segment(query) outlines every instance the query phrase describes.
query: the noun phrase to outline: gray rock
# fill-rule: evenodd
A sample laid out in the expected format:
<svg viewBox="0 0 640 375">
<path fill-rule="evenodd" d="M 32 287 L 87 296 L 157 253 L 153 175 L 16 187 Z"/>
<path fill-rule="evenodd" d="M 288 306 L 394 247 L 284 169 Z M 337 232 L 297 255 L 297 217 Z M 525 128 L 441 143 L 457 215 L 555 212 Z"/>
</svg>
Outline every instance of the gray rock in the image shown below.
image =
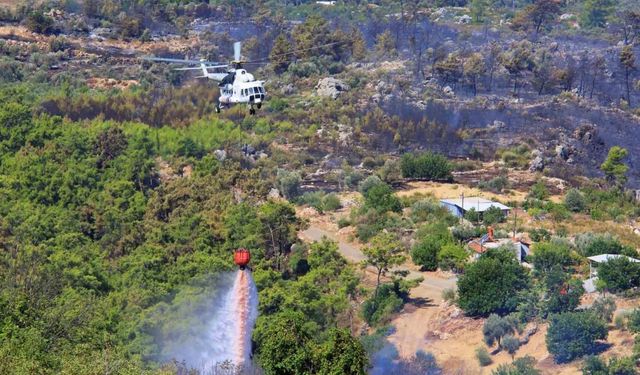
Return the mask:
<svg viewBox="0 0 640 375">
<path fill-rule="evenodd" d="M 227 154 L 225 150 L 217 149 L 219 150 L 215 150 L 213 153 L 217 160 L 222 161 L 226 160 Z"/>
<path fill-rule="evenodd" d="M 349 90 L 349 86 L 343 81 L 332 77 L 325 77 L 327 78 L 320 79 L 318 83 L 315 88 L 318 96 L 326 96 L 336 99 L 341 93 Z"/>
<path fill-rule="evenodd" d="M 450 86 L 445 86 L 443 89 L 443 93 L 448 96 L 452 96 L 451 97 L 455 96 L 455 92 L 453 90 Z"/>
<path fill-rule="evenodd" d="M 292 84 L 288 84 L 283 87 L 280 90 L 283 95 L 290 95 L 294 93 L 295 93 L 295 88 Z"/>
<path fill-rule="evenodd" d="M 267 198 L 277 199 L 281 197 L 279 190 L 276 188 L 271 188 L 269 192 L 267 196 L 269 197 Z"/>
<path fill-rule="evenodd" d="M 467 24 L 471 23 L 472 19 L 473 18 L 466 14 L 457 18 L 456 22 L 459 24 Z"/>
<path fill-rule="evenodd" d="M 557 157 L 563 160 L 566 160 L 569 156 L 569 150 L 567 146 L 565 145 L 558 145 L 557 147 L 556 145 L 555 152 Z"/>
<path fill-rule="evenodd" d="M 544 160 L 541 155 L 537 155 L 534 159 L 531 160 L 529 167 L 529 171 L 534 172 L 542 171 L 544 169 L 545 165 Z"/>
</svg>

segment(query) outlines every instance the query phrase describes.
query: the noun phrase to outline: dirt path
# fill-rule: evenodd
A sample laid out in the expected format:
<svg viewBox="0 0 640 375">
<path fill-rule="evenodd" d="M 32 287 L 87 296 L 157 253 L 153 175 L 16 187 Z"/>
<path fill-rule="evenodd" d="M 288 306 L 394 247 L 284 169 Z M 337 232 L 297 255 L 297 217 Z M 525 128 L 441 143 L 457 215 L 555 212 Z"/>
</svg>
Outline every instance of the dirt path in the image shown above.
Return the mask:
<svg viewBox="0 0 640 375">
<path fill-rule="evenodd" d="M 312 242 L 320 241 L 324 238 L 337 242 L 340 253 L 349 261 L 355 263 L 359 263 L 365 259 L 365 258 L 359 247 L 340 238 L 335 232 L 323 229 L 317 225 L 311 224 L 308 229 L 305 230 L 300 233 L 300 237 L 305 241 Z"/>
</svg>

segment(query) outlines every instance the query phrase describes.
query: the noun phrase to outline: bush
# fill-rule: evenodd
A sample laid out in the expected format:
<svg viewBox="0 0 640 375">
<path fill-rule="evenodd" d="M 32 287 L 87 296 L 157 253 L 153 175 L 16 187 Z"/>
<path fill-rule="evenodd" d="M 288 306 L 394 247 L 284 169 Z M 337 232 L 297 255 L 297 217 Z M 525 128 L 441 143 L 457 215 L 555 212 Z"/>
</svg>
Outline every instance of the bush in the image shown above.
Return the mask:
<svg viewBox="0 0 640 375">
<path fill-rule="evenodd" d="M 50 34 L 55 31 L 54 26 L 54 20 L 40 11 L 31 13 L 27 16 L 26 23 L 26 27 L 31 31 L 36 33 L 45 34 Z"/>
<path fill-rule="evenodd" d="M 519 340 L 515 337 L 513 335 L 509 334 L 504 337 L 502 341 L 502 347 L 513 357 L 520 346 L 520 344 Z"/>
<path fill-rule="evenodd" d="M 635 360 L 631 357 L 615 358 L 617 357 L 610 358 L 608 364 L 602 359 L 595 356 L 588 356 L 585 360 L 582 369 L 582 373 L 585 375 L 637 375 Z"/>
<path fill-rule="evenodd" d="M 283 196 L 288 199 L 293 199 L 299 195 L 299 188 L 301 180 L 300 174 L 298 172 L 283 170 L 285 169 L 277 169 L 276 180 L 277 187 Z"/>
<path fill-rule="evenodd" d="M 509 180 L 504 176 L 498 176 L 486 181 L 482 181 L 478 183 L 478 187 L 482 190 L 486 190 L 491 191 L 497 193 L 501 193 L 505 189 L 509 188 Z"/>
<path fill-rule="evenodd" d="M 528 288 L 529 283 L 527 271 L 515 259 L 511 251 L 499 249 L 491 249 L 484 254 L 475 262 L 468 265 L 464 274 L 458 279 L 458 305 L 468 314 L 474 316 L 484 316 L 494 313 L 504 314 L 515 311 L 520 299 L 520 293 Z"/>
<path fill-rule="evenodd" d="M 414 222 L 419 222 L 430 221 L 439 217 L 444 214 L 449 212 L 439 204 L 430 199 L 424 199 L 414 203 L 411 207 L 411 217 Z"/>
<path fill-rule="evenodd" d="M 565 195 L 564 199 L 564 203 L 568 210 L 575 212 L 582 212 L 586 207 L 586 201 L 584 196 L 579 190 L 575 189 L 570 189 Z"/>
<path fill-rule="evenodd" d="M 323 207 L 325 211 L 334 211 L 339 209 L 342 207 L 341 202 L 339 198 L 335 193 L 330 193 L 332 194 L 327 194 L 323 199 L 322 201 Z"/>
<path fill-rule="evenodd" d="M 548 242 L 541 242 L 534 245 L 533 250 L 532 261 L 536 274 L 543 275 L 547 273 L 555 266 L 559 266 L 565 269 L 574 263 L 573 259 L 571 255 L 571 250 L 567 245 L 559 244 L 555 244 Z"/>
<path fill-rule="evenodd" d="M 359 184 L 359 190 L 362 195 L 365 196 L 369 190 L 373 187 L 379 185 L 384 184 L 386 185 L 378 176 L 372 175 L 370 176 L 369 176 L 365 179 Z"/>
<path fill-rule="evenodd" d="M 383 182 L 380 183 L 372 186 L 364 192 L 365 204 L 365 208 L 371 208 L 380 213 L 391 211 L 394 212 L 402 212 L 402 206 L 400 201 L 393 193 L 393 191 L 390 186 Z"/>
<path fill-rule="evenodd" d="M 345 172 L 344 180 L 344 184 L 349 188 L 354 188 L 358 186 L 363 179 L 364 177 L 360 172 L 353 170 L 346 173 Z"/>
<path fill-rule="evenodd" d="M 460 242 L 466 242 L 476 237 L 480 237 L 486 233 L 486 228 L 481 226 L 477 227 L 470 225 L 458 225 L 453 228 L 451 233 L 456 240 Z"/>
<path fill-rule="evenodd" d="M 473 223 L 476 222 L 476 223 L 480 221 L 480 215 L 473 206 L 472 208 L 471 208 L 465 212 L 464 217 L 468 221 Z"/>
<path fill-rule="evenodd" d="M 589 233 L 576 234 L 575 242 L 580 254 L 586 257 L 603 254 L 621 254 L 633 257 L 637 256 L 636 251 L 629 247 L 623 245 L 614 237 L 608 233 L 602 234 Z"/>
<path fill-rule="evenodd" d="M 443 245 L 437 255 L 438 262 L 438 266 L 443 270 L 453 270 L 459 272 L 463 270 L 467 261 L 468 257 L 467 253 L 463 247 L 452 243 Z"/>
<path fill-rule="evenodd" d="M 507 335 L 511 334 L 515 332 L 514 326 L 510 320 L 505 317 L 501 317 L 496 314 L 491 314 L 484 323 L 483 328 L 483 334 L 484 342 L 489 346 L 493 346 L 496 342 L 501 349 L 502 346 L 502 338 Z"/>
<path fill-rule="evenodd" d="M 628 313 L 622 312 L 618 314 L 617 314 L 614 319 L 614 324 L 616 328 L 620 330 L 624 330 L 627 328 L 626 326 L 628 315 Z"/>
<path fill-rule="evenodd" d="M 564 363 L 588 354 L 593 354 L 597 347 L 597 340 L 603 340 L 607 338 L 608 333 L 606 323 L 601 319 L 591 312 L 567 312 L 551 316 L 546 338 L 547 350 L 553 355 L 556 363 Z"/>
<path fill-rule="evenodd" d="M 451 288 L 447 288 L 442 291 L 442 296 L 443 300 L 450 303 L 454 303 L 456 300 L 456 293 L 455 289 Z"/>
<path fill-rule="evenodd" d="M 437 256 L 441 246 L 442 246 L 441 242 L 434 238 L 430 237 L 421 241 L 414 246 L 411 253 L 412 261 L 417 265 L 421 266 L 421 270 L 434 271 L 437 269 L 438 263 Z"/>
<path fill-rule="evenodd" d="M 640 309 L 636 308 L 632 312 L 628 314 L 627 321 L 627 326 L 630 331 L 634 333 L 640 333 Z"/>
<path fill-rule="evenodd" d="M 543 228 L 538 228 L 540 229 L 533 229 L 529 231 L 530 236 L 532 241 L 534 242 L 538 242 L 547 241 L 551 238 L 551 233 L 547 230 Z"/>
<path fill-rule="evenodd" d="M 381 285 L 379 289 L 377 298 L 372 297 L 364 302 L 362 310 L 363 318 L 371 327 L 384 321 L 392 314 L 398 311 L 402 308 L 404 302 L 398 289 L 398 283 L 387 283 Z"/>
<path fill-rule="evenodd" d="M 452 166 L 448 159 L 442 155 L 429 152 L 417 155 L 408 153 L 403 155 L 400 163 L 400 167 L 403 177 L 408 178 L 419 178 L 435 180 L 450 180 L 451 176 Z"/>
<path fill-rule="evenodd" d="M 595 300 L 592 305 L 591 309 L 595 315 L 607 322 L 612 322 L 613 315 L 616 309 L 616 305 L 615 301 L 612 297 L 606 296 L 608 297 L 600 297 Z"/>
<path fill-rule="evenodd" d="M 499 366 L 496 370 L 492 371 L 491 375 L 539 375 L 542 373 L 534 367 L 537 361 L 534 357 L 530 356 L 526 356 L 521 358 L 516 359 L 510 364 L 503 364 Z"/>
<path fill-rule="evenodd" d="M 616 293 L 640 286 L 640 263 L 631 262 L 630 260 L 624 257 L 619 257 L 599 264 L 598 269 L 598 277 L 609 291 Z"/>
<path fill-rule="evenodd" d="M 337 224 L 338 228 L 341 229 L 349 226 L 352 224 L 349 218 L 345 217 L 342 217 L 338 219 Z"/>
<path fill-rule="evenodd" d="M 489 365 L 493 362 L 491 357 L 486 348 L 484 347 L 478 347 L 476 350 L 476 358 L 477 358 L 480 365 L 480 366 L 484 367 Z"/>
<path fill-rule="evenodd" d="M 548 198 L 549 194 L 547 189 L 543 182 L 539 180 L 539 181 L 532 185 L 528 194 L 528 198 L 542 201 Z"/>
<path fill-rule="evenodd" d="M 491 225 L 504 222 L 505 218 L 505 216 L 503 212 L 500 208 L 494 206 L 490 206 L 483 214 L 483 223 L 486 225 Z"/>
</svg>

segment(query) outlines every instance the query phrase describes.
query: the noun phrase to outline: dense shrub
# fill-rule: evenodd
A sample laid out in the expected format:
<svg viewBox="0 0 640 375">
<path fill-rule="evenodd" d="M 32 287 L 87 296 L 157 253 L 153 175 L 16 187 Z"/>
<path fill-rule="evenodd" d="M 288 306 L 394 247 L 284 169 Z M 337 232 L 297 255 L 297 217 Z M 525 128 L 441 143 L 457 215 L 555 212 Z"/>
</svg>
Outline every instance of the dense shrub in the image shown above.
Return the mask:
<svg viewBox="0 0 640 375">
<path fill-rule="evenodd" d="M 492 249 L 483 254 L 477 261 L 468 265 L 464 273 L 458 280 L 459 305 L 467 314 L 475 316 L 484 316 L 494 313 L 505 314 L 515 310 L 520 300 L 519 293 L 527 289 L 529 284 L 527 270 L 521 266 L 510 251 L 501 249 Z"/>
<path fill-rule="evenodd" d="M 547 349 L 554 357 L 556 363 L 564 363 L 588 354 L 593 354 L 597 347 L 597 341 L 606 339 L 608 334 L 606 323 L 591 312 L 567 312 L 551 316 L 550 322 L 546 338 Z"/>
<path fill-rule="evenodd" d="M 380 285 L 378 292 L 377 298 L 373 297 L 368 299 L 363 303 L 362 312 L 363 317 L 369 325 L 375 325 L 381 323 L 392 314 L 400 310 L 404 303 L 403 298 L 407 297 L 400 291 L 398 283 L 395 283 L 387 283 Z"/>
<path fill-rule="evenodd" d="M 539 229 L 534 228 L 529 231 L 530 236 L 532 241 L 534 242 L 538 242 L 547 241 L 551 238 L 551 233 L 547 230 L 543 228 L 537 228 Z"/>
<path fill-rule="evenodd" d="M 463 270 L 468 259 L 469 255 L 462 246 L 450 243 L 442 246 L 439 251 L 437 255 L 438 265 L 442 270 L 453 270 L 459 272 Z"/>
<path fill-rule="evenodd" d="M 402 206 L 400 201 L 393 193 L 393 191 L 390 186 L 383 182 L 377 184 L 366 190 L 364 194 L 365 203 L 364 207 L 373 209 L 381 213 L 390 211 L 393 212 L 402 212 Z"/>
<path fill-rule="evenodd" d="M 448 159 L 442 155 L 429 152 L 421 154 L 417 155 L 408 153 L 402 156 L 400 166 L 402 172 L 402 176 L 406 178 L 419 178 L 435 180 L 451 180 L 451 174 L 452 166 Z"/>
<path fill-rule="evenodd" d="M 509 181 L 507 177 L 503 176 L 498 176 L 486 181 L 482 181 L 478 183 L 478 187 L 483 190 L 491 191 L 496 193 L 500 193 L 509 187 Z"/>
<path fill-rule="evenodd" d="M 504 337 L 502 341 L 502 347 L 513 357 L 520 346 L 520 342 L 519 339 L 514 336 L 510 334 Z"/>
<path fill-rule="evenodd" d="M 632 312 L 628 314 L 627 319 L 627 327 L 631 332 L 636 333 L 640 333 L 640 309 L 636 308 Z"/>
<path fill-rule="evenodd" d="M 529 356 L 524 357 L 515 359 L 511 364 L 502 364 L 498 366 L 496 370 L 492 371 L 491 375 L 539 375 L 542 373 L 534 367 L 537 362 L 536 358 Z"/>
<path fill-rule="evenodd" d="M 482 215 L 483 223 L 486 225 L 491 225 L 504 222 L 506 218 L 503 212 L 500 208 L 494 206 L 490 206 Z"/>
<path fill-rule="evenodd" d="M 299 188 L 301 180 L 300 173 L 293 171 L 289 171 L 282 169 L 277 169 L 276 181 L 277 187 L 282 195 L 287 199 L 291 199 L 296 198 L 299 194 Z"/>
<path fill-rule="evenodd" d="M 477 226 L 461 224 L 463 225 L 454 226 L 451 233 L 456 240 L 460 242 L 466 242 L 474 238 L 480 237 L 486 233 L 486 228 L 482 226 Z"/>
<path fill-rule="evenodd" d="M 612 322 L 613 315 L 616 309 L 615 299 L 609 296 L 604 297 L 600 297 L 595 300 L 592 305 L 591 309 L 594 314 L 603 320 L 607 322 Z"/>
<path fill-rule="evenodd" d="M 640 263 L 635 263 L 624 257 L 611 259 L 598 265 L 598 278 L 605 286 L 607 290 L 615 293 L 640 286 Z"/>
<path fill-rule="evenodd" d="M 567 208 L 568 209 L 573 212 L 581 212 L 585 210 L 586 206 L 586 201 L 584 196 L 579 190 L 575 189 L 570 189 L 565 195 L 564 199 L 564 203 Z"/>
<path fill-rule="evenodd" d="M 54 20 L 40 11 L 37 11 L 32 13 L 27 16 L 25 26 L 31 31 L 36 33 L 45 34 L 50 34 L 55 31 L 54 24 Z"/>
<path fill-rule="evenodd" d="M 492 346 L 497 342 L 498 347 L 502 348 L 502 339 L 507 335 L 514 333 L 515 329 L 513 322 L 509 319 L 505 317 L 501 317 L 496 314 L 491 314 L 485 321 L 483 327 L 483 337 L 484 341 L 488 346 Z"/>
<path fill-rule="evenodd" d="M 530 199 L 539 200 L 541 201 L 547 199 L 549 195 L 549 193 L 544 183 L 540 180 L 533 185 L 532 185 L 528 194 L 527 198 Z"/>
<path fill-rule="evenodd" d="M 574 260 L 571 254 L 571 249 L 565 244 L 556 244 L 549 242 L 541 242 L 534 245 L 533 248 L 532 262 L 536 273 L 542 275 L 546 274 L 555 266 L 559 266 L 563 268 L 566 268 L 573 264 Z"/>
<path fill-rule="evenodd" d="M 413 247 L 411 252 L 412 260 L 415 264 L 421 267 L 421 270 L 430 271 L 435 271 L 438 266 L 438 253 L 442 245 L 442 243 L 435 238 L 429 237 L 422 240 L 415 245 Z"/>
<path fill-rule="evenodd" d="M 492 359 L 490 355 L 485 347 L 478 347 L 476 350 L 476 358 L 477 358 L 480 365 L 480 366 L 484 367 L 489 365 L 493 363 Z"/>
</svg>

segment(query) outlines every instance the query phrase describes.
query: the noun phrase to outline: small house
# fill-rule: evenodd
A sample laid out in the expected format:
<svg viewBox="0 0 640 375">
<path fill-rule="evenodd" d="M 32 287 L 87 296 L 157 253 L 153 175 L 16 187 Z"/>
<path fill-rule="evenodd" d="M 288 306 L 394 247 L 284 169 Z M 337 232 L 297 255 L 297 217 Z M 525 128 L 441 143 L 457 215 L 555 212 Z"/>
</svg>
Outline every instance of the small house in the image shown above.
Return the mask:
<svg viewBox="0 0 640 375">
<path fill-rule="evenodd" d="M 496 207 L 500 209 L 506 217 L 510 212 L 510 207 L 481 197 L 459 197 L 461 198 L 449 199 L 441 199 L 440 201 L 442 206 L 446 207 L 455 217 L 464 217 L 465 213 L 473 208 L 477 212 L 482 216 L 483 213 L 491 207 Z"/>
</svg>

